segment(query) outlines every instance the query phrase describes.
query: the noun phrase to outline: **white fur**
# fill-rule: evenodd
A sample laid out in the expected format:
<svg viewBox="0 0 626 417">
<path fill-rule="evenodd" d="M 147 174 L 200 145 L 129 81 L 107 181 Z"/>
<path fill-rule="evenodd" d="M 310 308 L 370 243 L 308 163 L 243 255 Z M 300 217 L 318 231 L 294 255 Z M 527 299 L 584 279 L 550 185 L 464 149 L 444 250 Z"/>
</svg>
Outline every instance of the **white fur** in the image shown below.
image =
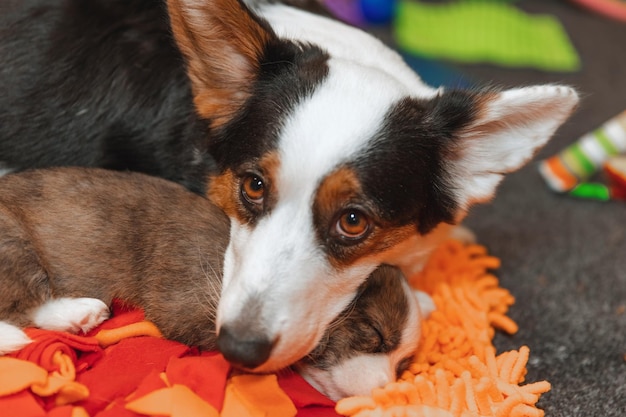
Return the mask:
<svg viewBox="0 0 626 417">
<path fill-rule="evenodd" d="M 361 354 L 341 362 L 328 371 L 311 367 L 301 374 L 308 383 L 334 401 L 350 396 L 366 396 L 371 394 L 372 389 L 384 386 L 395 379 L 395 372 L 388 356 L 384 354 Z"/>
<path fill-rule="evenodd" d="M 262 309 L 259 313 L 263 325 L 270 336 L 289 335 L 278 339 L 270 358 L 258 371 L 279 369 L 292 363 L 308 353 L 318 342 L 329 323 L 340 313 L 353 297 L 362 280 L 375 269 L 377 263 L 365 261 L 343 271 L 337 271 L 331 268 L 324 255 L 316 246 L 310 218 L 310 210 L 300 210 L 297 202 L 287 202 L 273 210 L 273 215 L 265 218 L 252 230 L 233 222 L 231 242 L 226 253 L 225 260 L 223 291 L 218 309 L 217 320 L 218 326 L 236 320 L 248 307 L 245 303 L 252 295 L 263 301 Z M 283 218 L 291 218 L 289 224 L 284 224 Z"/>
<path fill-rule="evenodd" d="M 32 314 L 32 320 L 37 327 L 48 330 L 63 331 L 74 333 L 81 331 L 85 333 L 94 328 L 108 318 L 110 314 L 109 308 L 105 303 L 98 299 L 90 298 L 58 298 L 47 302 L 35 310 Z"/>
<path fill-rule="evenodd" d="M 253 229 L 233 222 L 230 243 L 225 257 L 224 286 L 218 312 L 218 326 L 236 319 L 246 307 L 247 294 L 256 294 L 263 299 L 263 320 L 271 335 L 289 334 L 289 338 L 281 338 L 272 351 L 272 356 L 262 369 L 270 369 L 286 365 L 304 355 L 314 347 L 327 325 L 348 303 L 363 280 L 379 263 L 371 259 L 361 262 L 343 271 L 335 271 L 328 262 L 325 254 L 318 248 L 314 229 L 311 206 L 317 186 L 324 176 L 360 149 L 376 131 L 382 122 L 388 107 L 403 96 L 405 88 L 392 77 L 375 69 L 360 67 L 350 62 L 332 59 L 330 63 L 330 74 L 322 87 L 316 90 L 310 100 L 305 101 L 286 123 L 280 137 L 279 148 L 281 163 L 275 185 L 280 197 L 271 213 L 263 217 Z M 365 76 L 370 88 L 363 88 L 359 81 Z M 303 349 L 293 348 L 296 340 Z M 371 106 L 376 102 L 386 105 Z"/>
<path fill-rule="evenodd" d="M 357 288 L 377 265 L 384 262 L 400 266 L 406 274 L 416 271 L 430 252 L 452 228 L 444 224 L 426 236 L 416 236 L 384 253 L 358 260 L 351 267 L 335 270 L 317 243 L 312 215 L 312 205 L 316 189 L 322 179 L 352 155 L 364 149 L 368 141 L 380 128 L 388 110 L 403 97 L 432 98 L 440 91 L 425 85 L 397 54 L 369 35 L 341 23 L 277 4 L 258 6 L 257 10 L 280 36 L 317 45 L 331 54 L 328 62 L 329 74 L 310 96 L 298 105 L 279 133 L 280 165 L 273 186 L 278 192 L 276 205 L 252 227 L 233 221 L 230 242 L 225 257 L 224 284 L 217 316 L 217 329 L 244 316 L 250 296 L 262 300 L 258 314 L 261 326 L 269 337 L 278 338 L 269 358 L 257 371 L 273 370 L 289 364 L 313 349 L 329 323 L 352 299 Z M 462 207 L 459 221 L 470 204 L 491 197 L 503 174 L 518 168 L 530 158 L 537 148 L 543 145 L 577 102 L 576 94 L 570 88 L 548 86 L 507 91 L 494 96 L 484 107 L 481 118 L 465 132 L 466 140 L 459 153 L 461 158 L 450 162 L 459 179 L 455 187 Z"/>
<path fill-rule="evenodd" d="M 0 356 L 14 352 L 21 349 L 33 341 L 19 328 L 6 322 L 0 321 Z"/>
<path fill-rule="evenodd" d="M 454 164 L 458 174 L 454 177 L 461 180 L 457 185 L 457 197 L 465 209 L 473 203 L 488 200 L 493 196 L 495 189 L 505 174 L 518 169 L 530 160 L 537 150 L 545 144 L 569 115 L 578 102 L 578 94 L 570 87 L 546 85 L 508 90 L 500 93 L 486 103 L 480 118 L 471 126 L 467 128 L 463 137 L 461 157 Z"/>
<path fill-rule="evenodd" d="M 405 89 L 397 80 L 376 69 L 361 67 L 350 62 L 331 59 L 329 75 L 323 86 L 315 91 L 286 122 L 280 136 L 279 147 L 281 165 L 274 185 L 279 192 L 279 199 L 271 213 L 263 217 L 253 229 L 233 222 L 230 242 L 226 255 L 223 292 L 218 311 L 218 326 L 236 319 L 246 307 L 247 297 L 243 294 L 256 294 L 263 299 L 263 320 L 271 335 L 289 334 L 289 338 L 281 338 L 272 351 L 272 356 L 263 369 L 288 364 L 302 356 L 314 347 L 327 325 L 347 304 L 353 297 L 355 290 L 379 262 L 371 259 L 359 263 L 343 271 L 335 271 L 328 262 L 326 254 L 319 250 L 315 234 L 311 206 L 317 186 L 325 175 L 360 149 L 381 125 L 387 108 L 404 95 Z M 364 76 L 370 88 L 364 88 L 359 82 Z M 302 349 L 293 348 L 294 341 L 298 341 Z M 370 103 L 384 103 L 381 107 Z"/>
</svg>

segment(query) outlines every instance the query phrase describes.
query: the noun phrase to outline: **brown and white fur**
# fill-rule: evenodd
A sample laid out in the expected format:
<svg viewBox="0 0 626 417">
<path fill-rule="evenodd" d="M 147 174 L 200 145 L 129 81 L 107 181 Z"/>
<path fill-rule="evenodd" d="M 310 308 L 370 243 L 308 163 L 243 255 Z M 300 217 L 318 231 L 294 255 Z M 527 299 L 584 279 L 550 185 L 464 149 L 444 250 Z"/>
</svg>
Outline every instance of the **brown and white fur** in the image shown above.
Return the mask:
<svg viewBox="0 0 626 417">
<path fill-rule="evenodd" d="M 373 388 L 380 387 L 395 380 L 408 367 L 418 344 L 421 333 L 421 321 L 433 311 L 435 307 L 431 298 L 425 293 L 411 289 L 407 283 L 404 276 L 397 268 L 383 265 L 374 271 L 360 287 L 357 296 L 346 310 L 332 322 L 316 348 L 304 358 L 296 363 L 295 367 L 308 382 L 335 401 L 348 396 L 361 395 L 370 395 Z"/>
<path fill-rule="evenodd" d="M 432 88 L 424 84 L 397 54 L 367 33 L 296 6 L 315 2 L 303 1 L 167 0 L 169 20 L 176 48 L 163 27 L 167 20 L 161 2 L 150 0 L 32 0 L 33 11 L 2 13 L 2 21 L 18 16 L 0 38 L 2 56 L 0 110 L 0 165 L 9 169 L 76 164 L 138 170 L 170 178 L 208 196 L 231 218 L 230 241 L 225 251 L 223 288 L 217 312 L 218 347 L 231 362 L 256 371 L 271 371 L 298 361 L 316 346 L 331 321 L 346 307 L 366 278 L 379 264 L 393 264 L 409 274 L 418 269 L 430 250 L 462 220 L 471 205 L 489 200 L 504 175 L 523 166 L 547 141 L 579 102 L 576 92 L 569 87 L 550 85 L 500 90 L 463 91 Z M 52 8 L 52 17 L 33 31 L 32 19 L 43 19 Z"/>
<path fill-rule="evenodd" d="M 577 93 L 569 87 L 548 85 L 507 90 L 463 91 L 436 89 L 426 86 L 395 52 L 364 32 L 333 20 L 280 3 L 188 0 L 168 0 L 173 34 L 186 60 L 198 113 L 210 121 L 215 135 L 211 150 L 219 170 L 211 179 L 208 194 L 231 218 L 231 240 L 225 254 L 223 291 L 217 314 L 218 346 L 229 360 L 256 371 L 273 370 L 298 360 L 318 343 L 329 322 L 348 304 L 365 278 L 381 263 L 399 266 L 408 275 L 418 270 L 431 249 L 461 221 L 471 205 L 489 200 L 505 174 L 522 167 L 549 138 L 577 105 Z"/>
<path fill-rule="evenodd" d="M 229 221 L 222 211 L 208 201 L 173 183 L 140 174 L 68 168 L 13 174 L 0 179 L 0 288 L 0 354 L 8 353 L 30 343 L 21 328 L 31 326 L 69 332 L 88 331 L 109 317 L 109 306 L 114 298 L 144 309 L 146 318 L 154 322 L 166 337 L 205 349 L 216 348 L 215 313 L 220 295 L 223 255 L 228 241 Z M 427 296 L 413 292 L 397 268 L 382 265 L 370 275 L 346 310 L 331 323 L 319 346 L 298 365 L 299 372 L 318 389 L 335 400 L 348 395 L 366 394 L 393 379 L 416 348 L 420 334 L 420 320 L 432 307 Z"/>
<path fill-rule="evenodd" d="M 108 307 L 115 297 L 144 309 L 147 319 L 153 321 L 166 337 L 206 349 L 215 348 L 215 311 L 219 297 L 223 256 L 228 241 L 229 221 L 222 211 L 205 199 L 174 183 L 141 174 L 74 168 L 59 168 L 10 174 L 0 179 L 0 304 L 0 353 L 6 353 L 28 341 L 12 327 L 34 326 L 52 330 L 87 331 L 108 317 Z"/>
</svg>

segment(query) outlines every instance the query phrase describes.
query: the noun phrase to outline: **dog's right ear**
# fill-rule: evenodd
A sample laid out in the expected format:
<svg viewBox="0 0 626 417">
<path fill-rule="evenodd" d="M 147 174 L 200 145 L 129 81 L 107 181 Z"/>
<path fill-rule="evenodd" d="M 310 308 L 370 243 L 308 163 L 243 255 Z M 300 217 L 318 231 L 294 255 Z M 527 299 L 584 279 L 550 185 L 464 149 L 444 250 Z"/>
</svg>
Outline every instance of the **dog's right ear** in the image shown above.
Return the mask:
<svg viewBox="0 0 626 417">
<path fill-rule="evenodd" d="M 545 145 L 559 127 L 574 110 L 579 100 L 577 92 L 570 87 L 555 85 L 543 85 L 499 91 L 467 92 L 452 91 L 441 94 L 434 102 L 433 118 L 442 122 L 449 129 L 454 130 L 457 139 L 452 151 L 446 157 L 450 167 L 451 181 L 458 206 L 465 209 L 476 203 L 484 202 L 492 198 L 497 186 L 506 174 L 515 171 L 528 162 L 539 149 Z"/>
<path fill-rule="evenodd" d="M 191 81 L 195 106 L 199 115 L 210 120 L 212 127 L 219 127 L 228 122 L 241 107 L 251 94 L 251 88 L 259 70 L 259 62 L 266 46 L 276 36 L 266 23 L 252 14 L 245 5 L 236 0 L 167 0 L 173 35 L 187 62 L 187 71 Z"/>
</svg>

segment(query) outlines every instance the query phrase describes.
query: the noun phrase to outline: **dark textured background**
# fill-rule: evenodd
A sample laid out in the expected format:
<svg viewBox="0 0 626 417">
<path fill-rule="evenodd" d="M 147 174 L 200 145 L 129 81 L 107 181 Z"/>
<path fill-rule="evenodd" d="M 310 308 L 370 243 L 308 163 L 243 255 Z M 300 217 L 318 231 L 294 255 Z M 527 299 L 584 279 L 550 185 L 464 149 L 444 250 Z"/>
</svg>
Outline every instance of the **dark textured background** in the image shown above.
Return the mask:
<svg viewBox="0 0 626 417">
<path fill-rule="evenodd" d="M 476 233 L 479 241 L 503 261 L 497 273 L 503 286 L 510 290 L 518 300 L 509 313 L 520 326 L 520 331 L 512 337 L 499 335 L 495 338 L 498 350 L 516 349 L 527 344 L 531 350 L 527 381 L 546 379 L 552 383 L 552 391 L 544 395 L 539 403 L 548 416 L 589 417 L 626 416 L 626 311 L 626 220 L 626 202 L 599 202 L 577 199 L 552 193 L 537 172 L 537 160 L 552 155 L 626 108 L 626 23 L 615 22 L 578 8 L 566 1 L 523 0 L 514 4 L 531 13 L 548 13 L 560 18 L 581 57 L 583 66 L 581 71 L 569 74 L 503 68 L 489 65 L 453 65 L 460 71 L 479 83 L 513 86 L 540 83 L 566 83 L 577 87 L 583 98 L 578 110 L 530 165 L 505 179 L 493 203 L 472 209 L 467 223 Z"/>
</svg>

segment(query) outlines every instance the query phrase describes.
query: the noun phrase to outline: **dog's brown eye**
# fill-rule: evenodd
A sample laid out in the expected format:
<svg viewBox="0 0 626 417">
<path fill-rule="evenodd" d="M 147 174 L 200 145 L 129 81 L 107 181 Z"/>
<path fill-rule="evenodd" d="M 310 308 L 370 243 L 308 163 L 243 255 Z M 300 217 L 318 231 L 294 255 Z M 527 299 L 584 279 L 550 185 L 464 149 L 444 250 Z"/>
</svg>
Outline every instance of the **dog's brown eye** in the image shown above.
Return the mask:
<svg viewBox="0 0 626 417">
<path fill-rule="evenodd" d="M 256 175 L 252 174 L 245 177 L 242 182 L 241 187 L 241 193 L 246 202 L 250 203 L 249 204 L 257 206 L 262 205 L 265 193 L 265 185 L 262 179 Z"/>
<path fill-rule="evenodd" d="M 360 211 L 351 209 L 342 213 L 337 222 L 336 227 L 337 231 L 342 237 L 353 240 L 357 240 L 363 238 L 368 232 L 370 225 L 368 217 Z"/>
</svg>

